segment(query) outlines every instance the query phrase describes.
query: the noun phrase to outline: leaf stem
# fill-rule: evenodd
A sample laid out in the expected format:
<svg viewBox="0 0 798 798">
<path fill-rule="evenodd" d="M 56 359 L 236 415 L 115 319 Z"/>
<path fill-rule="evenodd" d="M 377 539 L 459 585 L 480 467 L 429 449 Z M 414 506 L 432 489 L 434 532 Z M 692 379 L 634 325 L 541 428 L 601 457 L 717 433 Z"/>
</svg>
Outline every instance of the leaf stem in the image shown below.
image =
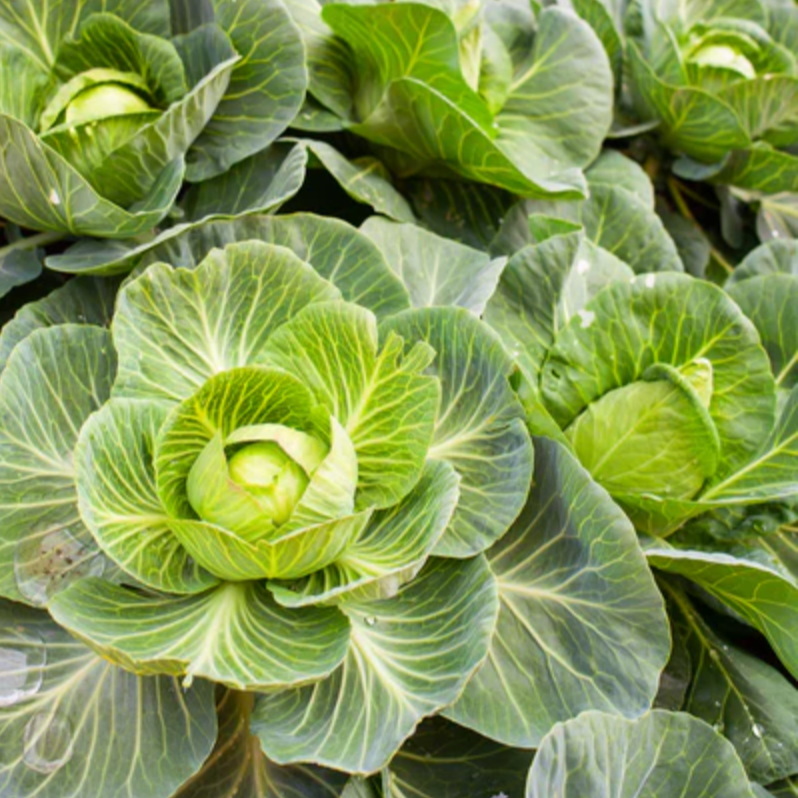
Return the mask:
<svg viewBox="0 0 798 798">
<path fill-rule="evenodd" d="M 42 232 L 19 240 L 0 248 L 0 260 L 17 250 L 29 250 L 60 241 L 67 237 L 65 233 L 49 231 L 50 232 Z"/>
<path fill-rule="evenodd" d="M 667 184 L 670 192 L 681 214 L 700 229 L 701 227 L 682 195 L 681 187 L 676 179 L 671 174 L 667 179 Z M 707 237 L 711 254 L 727 273 L 731 274 L 734 270 L 733 267 L 712 243 Z"/>
</svg>

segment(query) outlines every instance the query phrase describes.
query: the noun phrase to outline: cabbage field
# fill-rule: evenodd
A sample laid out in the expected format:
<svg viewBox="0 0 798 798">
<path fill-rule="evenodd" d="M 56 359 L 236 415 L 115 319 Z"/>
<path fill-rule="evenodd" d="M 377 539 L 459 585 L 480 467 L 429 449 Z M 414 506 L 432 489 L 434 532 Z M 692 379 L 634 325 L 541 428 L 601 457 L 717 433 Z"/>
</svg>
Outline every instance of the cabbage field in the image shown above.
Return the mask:
<svg viewBox="0 0 798 798">
<path fill-rule="evenodd" d="M 0 0 L 0 798 L 798 798 L 798 4 L 793 0 Z"/>
</svg>

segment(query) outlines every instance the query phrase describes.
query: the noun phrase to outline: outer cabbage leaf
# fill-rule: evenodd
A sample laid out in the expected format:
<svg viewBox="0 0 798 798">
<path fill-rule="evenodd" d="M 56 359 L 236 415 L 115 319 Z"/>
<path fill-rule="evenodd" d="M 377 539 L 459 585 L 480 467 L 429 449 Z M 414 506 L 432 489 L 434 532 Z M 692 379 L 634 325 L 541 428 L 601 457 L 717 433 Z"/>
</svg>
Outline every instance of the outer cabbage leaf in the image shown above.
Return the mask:
<svg viewBox="0 0 798 798">
<path fill-rule="evenodd" d="M 513 746 L 536 747 L 556 723 L 595 708 L 636 717 L 651 705 L 670 649 L 663 603 L 640 551 L 633 528 L 624 515 L 563 446 L 543 438 L 536 438 L 536 473 L 528 504 L 509 532 L 486 554 L 498 582 L 500 612 L 487 660 L 466 687 L 458 702 L 445 712 L 446 716 L 487 736 Z"/>
<path fill-rule="evenodd" d="M 335 669 L 347 650 L 349 621 L 335 609 L 294 610 L 277 606 L 263 585 L 227 583 L 200 595 L 181 597 L 146 595 L 93 578 L 73 584 L 54 599 L 49 608 L 57 622 L 101 653 L 103 657 L 139 674 L 187 675 L 186 685 L 198 676 L 242 690 L 255 690 L 304 683 L 325 677 Z"/>
<path fill-rule="evenodd" d="M 530 214 L 542 215 L 571 222 L 582 226 L 588 239 L 630 266 L 636 273 L 654 271 L 684 271 L 674 242 L 654 209 L 648 177 L 638 165 L 617 153 L 604 152 L 586 173 L 590 194 L 589 198 L 581 202 L 526 201 L 519 203 L 505 216 L 501 229 L 490 249 L 496 253 L 511 255 L 528 244 L 539 242 Z"/>
<path fill-rule="evenodd" d="M 10 798 L 25 798 L 34 794 L 46 798 L 76 798 L 90 791 L 114 798 L 137 798 L 145 794 L 154 798 L 169 798 L 179 786 L 199 769 L 213 747 L 216 729 L 212 685 L 202 681 L 184 693 L 172 676 L 139 677 L 108 663 L 56 625 L 48 615 L 6 602 L 1 602 L 0 660 L 3 669 L 0 684 L 0 738 L 3 742 L 0 758 L 0 791 Z M 108 767 L 110 761 L 124 766 Z"/>
<path fill-rule="evenodd" d="M 312 761 L 356 773 L 370 773 L 386 765 L 390 757 L 423 717 L 434 713 L 454 700 L 485 655 L 497 612 L 496 585 L 482 557 L 465 561 L 433 560 L 417 578 L 392 599 L 355 601 L 340 606 L 353 626 L 348 656 L 330 678 L 306 687 L 261 695 L 256 704 L 252 725 L 268 756 L 279 762 Z M 431 668 L 436 678 L 428 678 Z"/>
<path fill-rule="evenodd" d="M 670 617 L 677 633 L 683 637 L 692 663 L 692 678 L 683 709 L 711 724 L 732 742 L 752 779 L 765 784 L 796 772 L 798 754 L 793 742 L 798 732 L 798 689 L 781 671 L 747 651 L 718 628 L 717 618 L 709 618 L 680 588 L 668 581 L 663 590 L 668 600 Z"/>
<path fill-rule="evenodd" d="M 555 728 L 542 744 L 530 772 L 525 798 L 547 798 L 554 795 L 573 798 L 589 795 L 593 798 L 676 798 L 689 795 L 693 798 L 755 798 L 747 776 L 732 747 L 708 725 L 687 714 L 656 710 L 638 720 L 629 720 L 599 712 L 590 712 Z"/>
<path fill-rule="evenodd" d="M 485 795 L 522 795 L 532 755 L 531 751 L 509 748 L 438 717 L 423 722 L 383 772 L 383 789 L 387 798 L 457 798 L 470 793 L 476 784 Z"/>
<path fill-rule="evenodd" d="M 476 317 L 461 308 L 425 308 L 406 311 L 390 318 L 381 325 L 381 336 L 401 335 L 409 345 L 417 340 L 426 341 L 437 355 L 429 370 L 440 379 L 441 395 L 429 457 L 450 462 L 460 476 L 460 498 L 448 530 L 436 548 L 436 555 L 451 557 L 467 557 L 483 551 L 502 535 L 524 506 L 532 474 L 533 450 L 523 422 L 523 410 L 508 381 L 512 366 L 500 343 Z"/>
<path fill-rule="evenodd" d="M 109 565 L 79 517 L 75 484 L 75 467 L 72 455 L 82 423 L 108 399 L 117 364 L 108 331 L 95 327 L 69 324 L 34 331 L 15 348 L 0 379 L 0 414 L 4 420 L 0 437 L 0 512 L 3 521 L 0 536 L 0 593 L 8 598 L 36 605 L 45 604 L 54 593 L 76 578 L 103 572 Z M 64 363 L 70 363 L 70 369 L 62 369 Z"/>
</svg>

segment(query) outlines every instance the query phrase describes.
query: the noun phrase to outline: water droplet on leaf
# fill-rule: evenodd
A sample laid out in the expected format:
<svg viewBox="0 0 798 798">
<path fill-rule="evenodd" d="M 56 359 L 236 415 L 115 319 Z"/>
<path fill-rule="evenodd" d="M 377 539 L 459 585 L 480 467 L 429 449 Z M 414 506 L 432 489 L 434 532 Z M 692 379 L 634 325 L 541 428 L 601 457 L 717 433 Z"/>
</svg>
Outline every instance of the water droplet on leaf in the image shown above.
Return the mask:
<svg viewBox="0 0 798 798">
<path fill-rule="evenodd" d="M 74 749 L 74 737 L 72 727 L 69 720 L 54 713 L 37 713 L 26 724 L 23 737 L 23 762 L 31 769 L 44 774 L 54 773 L 71 759 Z"/>
<path fill-rule="evenodd" d="M 758 724 L 754 724 L 752 727 L 752 732 L 754 736 L 760 739 L 764 736 L 765 732 L 764 727 Z"/>
<path fill-rule="evenodd" d="M 584 309 L 580 309 L 577 313 L 580 319 L 582 329 L 586 329 L 590 327 L 594 321 L 596 316 L 595 312 L 588 310 Z"/>
<path fill-rule="evenodd" d="M 8 629 L 0 632 L 0 707 L 11 706 L 35 695 L 41 687 L 46 659 L 46 648 L 41 638 L 36 633 Z"/>
<path fill-rule="evenodd" d="M 367 626 L 373 627 L 377 623 L 377 619 L 373 616 L 366 616 L 364 620 Z"/>
</svg>

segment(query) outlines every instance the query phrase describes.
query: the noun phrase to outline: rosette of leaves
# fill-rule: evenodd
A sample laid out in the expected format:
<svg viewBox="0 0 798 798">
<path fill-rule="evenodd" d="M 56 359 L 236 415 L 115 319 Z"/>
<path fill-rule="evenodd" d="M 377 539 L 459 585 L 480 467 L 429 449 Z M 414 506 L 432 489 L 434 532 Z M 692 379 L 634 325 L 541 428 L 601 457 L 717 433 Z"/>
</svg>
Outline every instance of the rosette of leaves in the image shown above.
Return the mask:
<svg viewBox="0 0 798 798">
<path fill-rule="evenodd" d="M 617 260 L 610 261 L 578 232 L 571 232 L 525 247 L 511 257 L 484 315 L 515 355 L 527 379 L 525 391 L 532 427 L 566 442 L 595 479 L 613 495 L 641 531 L 666 536 L 693 517 L 719 507 L 762 504 L 788 499 L 797 493 L 795 390 L 789 392 L 795 356 L 794 313 L 772 313 L 772 302 L 794 302 L 794 277 L 772 275 L 767 281 L 745 280 L 729 294 L 716 286 L 684 274 L 664 272 L 633 275 L 629 267 Z M 777 409 L 777 386 L 784 388 L 784 398 Z"/>
<path fill-rule="evenodd" d="M 567 9 L 545 8 L 536 17 L 530 5 L 512 2 L 476 3 L 456 2 L 350 4 L 336 3 L 317 5 L 314 0 L 291 0 L 289 8 L 303 31 L 308 48 L 312 105 L 296 122 L 313 130 L 322 124 L 348 129 L 372 142 L 380 155 L 398 175 L 424 174 L 456 176 L 501 187 L 525 196 L 579 198 L 587 192 L 581 171 L 595 159 L 612 118 L 613 78 L 608 59 L 592 28 Z"/>
<path fill-rule="evenodd" d="M 25 0 L 0 8 L 0 64 L 5 75 L 0 92 L 0 215 L 26 228 L 108 238 L 128 238 L 148 230 L 167 215 L 185 178 L 197 182 L 226 172 L 234 164 L 264 148 L 287 127 L 301 103 L 305 87 L 304 49 L 299 32 L 279 0 L 206 0 L 196 3 L 172 0 L 150 2 L 69 0 L 65 2 Z"/>
<path fill-rule="evenodd" d="M 557 723 L 592 708 L 634 717 L 650 708 L 669 649 L 665 611 L 632 525 L 562 444 L 541 439 L 534 462 L 523 410 L 510 381 L 513 365 L 495 334 L 479 318 L 504 262 L 411 225 L 371 218 L 360 232 L 338 221 L 300 214 L 213 222 L 159 244 L 118 292 L 118 279 L 81 277 L 21 310 L 0 336 L 0 530 L 0 594 L 29 608 L 2 601 L 0 611 L 18 620 L 0 629 L 0 786 L 11 795 L 120 794 L 170 796 L 187 778 L 182 798 L 207 794 L 225 784 L 269 784 L 266 795 L 342 795 L 347 773 L 370 774 L 384 767 L 425 716 L 445 711 L 472 740 L 483 734 L 529 750 Z M 217 730 L 212 681 L 219 687 Z M 107 769 L 109 756 L 126 767 Z"/>
<path fill-rule="evenodd" d="M 676 162 L 676 171 L 688 178 L 718 182 L 767 193 L 795 191 L 798 186 L 798 162 L 794 149 L 798 141 L 798 80 L 796 24 L 798 12 L 793 5 L 746 0 L 731 4 L 717 2 L 672 4 L 651 0 L 644 0 L 631 6 L 626 16 L 628 54 L 633 100 L 644 118 L 658 120 L 661 139 L 674 152 L 688 157 Z"/>
<path fill-rule="evenodd" d="M 505 531 L 523 505 L 531 475 L 532 449 L 519 404 L 506 380 L 509 363 L 489 329 L 462 309 L 407 310 L 379 320 L 366 306 L 342 299 L 342 292 L 286 248 L 248 241 L 213 251 L 192 271 L 155 263 L 121 290 L 111 331 L 68 323 L 34 331 L 16 346 L 3 373 L 8 401 L 26 375 L 52 384 L 70 419 L 55 435 L 72 436 L 78 412 L 84 417 L 73 451 L 80 516 L 109 562 L 103 579 L 97 567 L 80 567 L 64 540 L 83 546 L 74 530 L 59 523 L 57 501 L 37 518 L 23 510 L 32 495 L 5 481 L 4 502 L 16 495 L 17 507 L 6 519 L 4 541 L 9 544 L 14 524 L 39 563 L 43 547 L 87 577 L 56 593 L 48 603 L 53 617 L 112 661 L 137 673 L 201 677 L 243 690 L 270 691 L 260 712 L 263 738 L 277 760 L 312 759 L 352 771 L 372 771 L 384 763 L 421 718 L 451 702 L 485 654 L 497 611 L 496 585 L 480 552 Z M 403 287 L 385 266 L 382 283 L 354 287 L 383 308 L 402 303 Z M 463 407 L 460 394 L 475 378 L 492 386 L 489 404 Z M 32 597 L 19 553 L 16 582 L 2 591 L 15 599 Z M 16 463 L 6 449 L 6 473 L 24 468 L 21 448 Z M 479 466 L 493 452 L 500 460 Z"/>
</svg>

